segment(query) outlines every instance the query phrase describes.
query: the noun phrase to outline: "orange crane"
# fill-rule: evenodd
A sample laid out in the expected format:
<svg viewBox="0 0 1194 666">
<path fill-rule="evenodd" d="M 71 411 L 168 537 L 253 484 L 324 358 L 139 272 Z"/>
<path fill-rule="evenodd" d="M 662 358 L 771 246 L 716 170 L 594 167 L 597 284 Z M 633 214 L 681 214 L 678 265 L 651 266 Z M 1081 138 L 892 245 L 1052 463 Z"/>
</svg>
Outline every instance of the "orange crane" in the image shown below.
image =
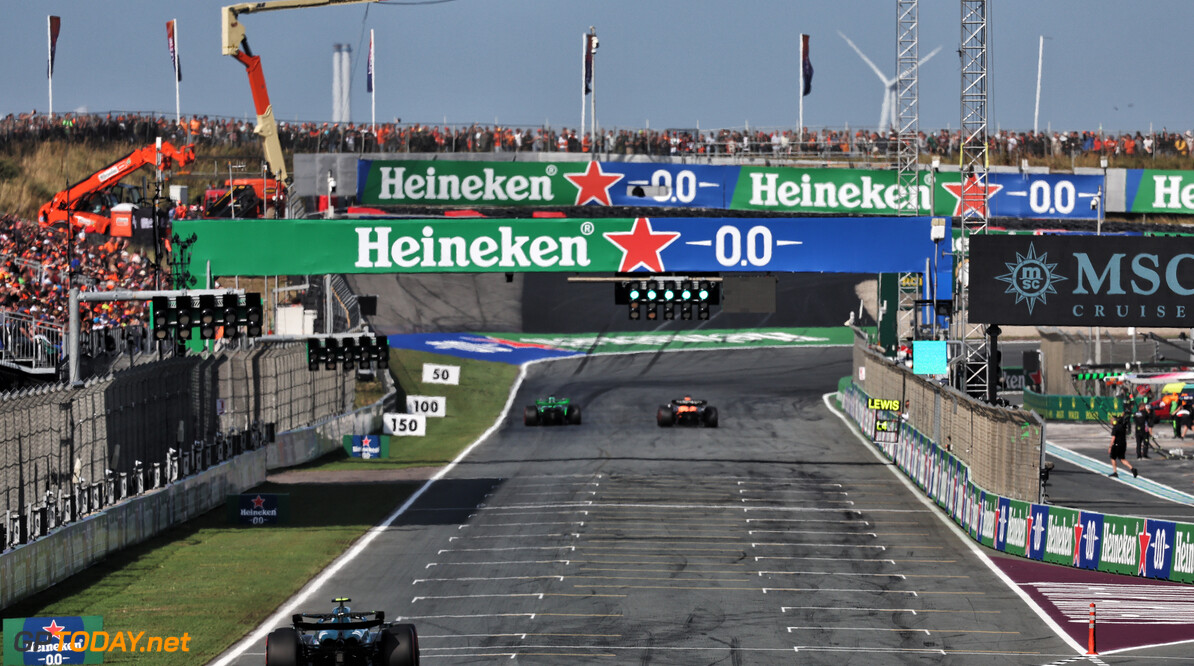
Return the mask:
<svg viewBox="0 0 1194 666">
<path fill-rule="evenodd" d="M 277 130 L 277 126 L 261 66 L 260 56 L 253 55 L 249 47 L 244 27 L 238 20 L 239 15 L 264 11 L 371 2 L 379 0 L 276 0 L 263 2 L 251 2 L 221 7 L 222 52 L 237 59 L 247 71 L 257 117 L 257 124 L 254 130 L 263 140 L 266 163 L 275 178 L 288 184 L 291 180 L 285 162 Z"/>
<path fill-rule="evenodd" d="M 53 198 L 39 209 L 38 221 L 43 227 L 67 221 L 74 227 L 106 233 L 111 222 L 108 207 L 102 195 L 126 176 L 143 166 L 152 165 L 163 171 L 169 171 L 175 166 L 182 168 L 195 160 L 194 146 L 190 144 L 177 148 L 168 142 L 161 142 L 160 150 L 156 143 L 139 149 L 99 170 L 87 178 L 55 194 Z"/>
</svg>

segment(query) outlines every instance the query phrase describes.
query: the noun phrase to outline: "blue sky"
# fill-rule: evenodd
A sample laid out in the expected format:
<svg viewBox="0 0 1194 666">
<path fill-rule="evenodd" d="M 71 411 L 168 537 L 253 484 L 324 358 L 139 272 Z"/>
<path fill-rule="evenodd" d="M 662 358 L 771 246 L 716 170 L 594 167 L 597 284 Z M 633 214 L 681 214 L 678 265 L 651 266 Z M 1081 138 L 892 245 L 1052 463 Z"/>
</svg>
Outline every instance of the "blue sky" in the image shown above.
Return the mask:
<svg viewBox="0 0 1194 666">
<path fill-rule="evenodd" d="M 284 121 L 331 119 L 332 44 L 347 43 L 353 46 L 352 117 L 358 122 L 370 119 L 370 99 L 365 90 L 365 57 L 370 27 L 377 34 L 377 119 L 409 122 L 576 126 L 580 119 L 580 36 L 592 24 L 602 41 L 596 59 L 596 111 L 603 127 L 794 127 L 797 119 L 797 38 L 802 31 L 811 35 L 810 53 L 816 74 L 803 112 L 806 126 L 875 127 L 884 90 L 876 76 L 837 33 L 847 34 L 884 72 L 895 73 L 896 7 L 894 0 L 600 0 L 452 0 L 426 5 L 352 5 L 265 12 L 243 17 L 251 48 L 261 57 L 276 116 Z M 1032 129 L 1039 35 L 1046 34 L 1039 128 L 1131 130 L 1194 128 L 1194 86 L 1189 85 L 1185 55 L 1194 9 L 1189 0 L 991 0 L 991 76 L 989 118 L 992 128 Z M 175 93 L 165 37 L 165 21 L 177 17 L 182 68 L 181 112 L 252 117 L 252 101 L 243 67 L 219 52 L 219 8 L 226 2 L 205 0 L 1 0 L 0 38 L 7 53 L 0 66 L 0 114 L 47 110 L 46 15 L 63 17 L 54 78 L 54 110 L 130 110 L 175 113 Z M 922 130 L 959 126 L 960 4 L 957 0 L 920 1 L 920 54 L 943 47 L 920 71 L 920 114 Z"/>
</svg>

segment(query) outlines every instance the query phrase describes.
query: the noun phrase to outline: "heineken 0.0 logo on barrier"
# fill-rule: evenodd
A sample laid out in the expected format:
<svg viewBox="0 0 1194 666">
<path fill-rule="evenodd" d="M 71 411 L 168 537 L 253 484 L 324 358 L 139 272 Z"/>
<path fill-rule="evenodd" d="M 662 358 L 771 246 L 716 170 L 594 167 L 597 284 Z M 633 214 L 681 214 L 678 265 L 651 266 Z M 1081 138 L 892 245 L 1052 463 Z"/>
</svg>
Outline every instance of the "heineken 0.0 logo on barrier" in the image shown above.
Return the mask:
<svg viewBox="0 0 1194 666">
<path fill-rule="evenodd" d="M 189 248 L 192 274 L 232 275 L 353 273 L 584 272 L 720 272 L 730 269 L 743 272 L 921 272 L 934 251 L 928 217 L 822 218 L 641 218 L 533 219 L 270 220 L 268 224 L 259 221 L 225 220 L 176 221 L 174 229 L 181 237 L 196 236 Z M 940 262 L 942 275 L 950 275 L 950 261 Z"/>
</svg>

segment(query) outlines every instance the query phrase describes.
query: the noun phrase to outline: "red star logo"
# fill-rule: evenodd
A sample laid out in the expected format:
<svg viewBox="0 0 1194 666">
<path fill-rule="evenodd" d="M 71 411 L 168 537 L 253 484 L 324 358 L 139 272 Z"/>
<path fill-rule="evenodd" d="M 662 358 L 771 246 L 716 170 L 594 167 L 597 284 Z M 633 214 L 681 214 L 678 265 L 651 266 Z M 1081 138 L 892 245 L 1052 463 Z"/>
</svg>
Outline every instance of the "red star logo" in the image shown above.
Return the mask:
<svg viewBox="0 0 1194 666">
<path fill-rule="evenodd" d="M 631 232 L 607 232 L 603 234 L 609 241 L 620 248 L 624 254 L 618 272 L 628 272 L 638 269 L 641 265 L 651 272 L 663 272 L 664 268 L 660 252 L 681 236 L 680 232 L 664 232 L 654 233 L 648 218 L 637 218 Z"/>
<path fill-rule="evenodd" d="M 57 636 L 62 633 L 65 629 L 65 627 L 57 625 L 56 619 L 52 619 L 52 621 L 50 625 L 43 627 L 45 631 L 52 635 Z"/>
<path fill-rule="evenodd" d="M 1148 547 L 1151 539 L 1151 535 L 1148 530 L 1147 521 L 1146 519 L 1143 531 L 1138 535 L 1139 543 L 1139 552 L 1138 575 L 1143 576 L 1146 574 L 1146 560 Z"/>
<path fill-rule="evenodd" d="M 368 436 L 364 436 L 361 441 L 363 447 L 367 447 L 370 445 L 371 441 L 369 437 Z"/>
<path fill-rule="evenodd" d="M 984 198 L 983 189 L 976 176 L 971 175 L 961 182 L 955 183 L 943 183 L 942 187 L 957 199 L 952 215 L 956 217 L 962 216 L 968 211 L 973 211 L 976 215 L 987 216 L 987 200 L 1001 190 L 1003 186 L 991 182 L 988 177 L 987 184 L 987 197 Z"/>
<path fill-rule="evenodd" d="M 1080 520 L 1074 526 L 1073 555 L 1072 566 L 1079 566 L 1080 562 L 1080 552 L 1083 527 Z"/>
<path fill-rule="evenodd" d="M 262 509 L 265 503 L 265 499 L 259 495 L 251 501 L 254 505 L 254 509 Z"/>
<path fill-rule="evenodd" d="M 603 172 L 598 162 L 590 162 L 585 172 L 579 173 L 565 174 L 564 177 L 574 184 L 579 189 L 575 205 L 584 205 L 591 201 L 607 206 L 611 206 L 609 188 L 625 176 L 621 174 L 607 174 Z"/>
</svg>

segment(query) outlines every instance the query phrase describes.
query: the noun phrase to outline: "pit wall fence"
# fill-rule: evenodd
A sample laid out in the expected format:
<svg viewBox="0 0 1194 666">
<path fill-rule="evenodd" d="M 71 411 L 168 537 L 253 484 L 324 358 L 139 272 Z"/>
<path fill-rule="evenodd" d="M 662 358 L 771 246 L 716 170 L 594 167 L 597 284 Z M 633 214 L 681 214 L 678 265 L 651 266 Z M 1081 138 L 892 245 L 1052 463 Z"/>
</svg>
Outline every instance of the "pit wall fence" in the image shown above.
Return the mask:
<svg viewBox="0 0 1194 666">
<path fill-rule="evenodd" d="M 175 432 L 163 429 L 160 440 L 149 439 L 144 450 L 162 455 L 160 462 L 136 462 L 130 473 L 107 473 L 94 483 L 80 477 L 45 492 L 23 508 L 4 510 L 0 532 L 0 609 L 52 586 L 114 553 L 224 504 L 226 495 L 238 493 L 264 482 L 267 470 L 305 463 L 339 447 L 343 434 L 379 431 L 383 411 L 393 395 L 393 382 L 386 382 L 390 393 L 374 404 L 351 411 L 355 390 L 355 373 L 310 373 L 302 344 L 267 344 L 251 350 L 201 358 L 168 359 L 73 389 L 65 387 L 17 396 L 0 396 L 0 405 L 11 399 L 30 409 L 38 398 L 52 407 L 76 400 L 99 416 L 108 410 L 133 413 L 141 421 L 169 420 L 179 414 L 167 410 L 171 406 L 193 420 L 195 430 L 223 425 L 231 429 L 179 445 Z M 11 454 L 47 431 L 23 432 L 16 426 L 37 424 L 36 414 L 13 421 L 13 409 L 0 414 L 0 450 Z M 113 462 L 108 451 L 120 448 L 120 443 L 97 440 L 88 442 L 100 464 Z M 227 395 L 225 404 L 202 409 L 204 401 L 216 401 L 216 395 Z M 123 393 L 112 386 L 137 377 Z M 242 431 L 230 425 L 248 420 L 251 426 Z M 185 384 L 196 384 L 184 400 Z M 123 398 L 105 406 L 102 400 L 115 397 Z M 190 414 L 177 404 L 191 403 Z M 121 431 L 117 428 L 96 429 L 103 433 Z M 90 417 L 93 423 L 104 423 L 100 416 Z"/>
<path fill-rule="evenodd" d="M 972 464 L 946 449 L 899 414 L 870 408 L 873 397 L 850 378 L 844 378 L 839 385 L 839 399 L 843 408 L 870 442 L 911 480 L 975 542 L 1009 555 L 1078 568 L 1185 583 L 1194 583 L 1194 524 L 1083 511 L 1014 497 L 989 490 L 976 481 L 975 467 L 982 462 L 978 456 Z M 875 437 L 877 420 L 895 424 L 893 436 Z M 1031 440 L 1031 428 L 1025 438 Z"/>
</svg>

